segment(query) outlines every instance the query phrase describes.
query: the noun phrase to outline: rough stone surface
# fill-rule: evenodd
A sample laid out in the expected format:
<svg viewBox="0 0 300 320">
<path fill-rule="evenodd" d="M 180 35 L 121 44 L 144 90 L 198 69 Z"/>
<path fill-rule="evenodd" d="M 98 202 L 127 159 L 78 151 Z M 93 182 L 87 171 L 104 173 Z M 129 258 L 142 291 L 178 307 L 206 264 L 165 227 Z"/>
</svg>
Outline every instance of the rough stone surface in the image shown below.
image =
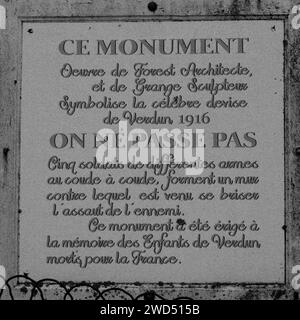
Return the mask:
<svg viewBox="0 0 300 320">
<path fill-rule="evenodd" d="M 284 45 L 286 50 L 285 65 L 285 131 L 286 213 L 286 223 L 283 227 L 286 232 L 286 284 L 277 286 L 240 284 L 232 285 L 220 284 L 200 285 L 142 284 L 119 285 L 115 284 L 95 284 L 91 286 L 81 286 L 70 290 L 75 284 L 64 284 L 34 285 L 37 289 L 32 291 L 32 284 L 11 286 L 12 290 L 4 290 L 1 298 L 32 299 L 70 299 L 69 291 L 73 298 L 88 299 L 107 299 L 140 297 L 150 299 L 162 297 L 169 299 L 180 297 L 189 297 L 195 299 L 299 299 L 299 295 L 290 285 L 292 277 L 291 268 L 300 263 L 300 154 L 297 150 L 300 145 L 300 109 L 296 107 L 300 100 L 300 30 L 293 30 L 291 26 L 291 8 L 298 2 L 286 0 L 157 0 L 157 8 L 154 12 L 149 10 L 147 1 L 134 0 L 0 0 L 0 4 L 7 8 L 7 30 L 0 30 L 0 225 L 0 263 L 6 266 L 9 276 L 17 275 L 18 271 L 18 218 L 21 213 L 18 207 L 20 148 L 21 50 L 21 39 L 22 21 L 27 20 L 52 21 L 66 19 L 73 21 L 115 17 L 122 19 L 130 18 L 149 19 L 245 19 L 249 15 L 269 19 L 280 16 L 286 20 L 286 34 Z M 116 287 L 124 289 L 105 291 L 107 289 Z"/>
</svg>

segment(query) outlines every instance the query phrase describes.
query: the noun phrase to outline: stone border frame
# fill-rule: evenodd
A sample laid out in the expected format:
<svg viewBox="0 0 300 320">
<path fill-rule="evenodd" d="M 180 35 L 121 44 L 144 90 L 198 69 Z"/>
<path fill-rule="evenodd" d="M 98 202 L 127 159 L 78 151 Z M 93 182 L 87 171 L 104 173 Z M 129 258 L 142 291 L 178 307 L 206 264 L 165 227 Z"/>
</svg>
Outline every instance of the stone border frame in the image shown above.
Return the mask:
<svg viewBox="0 0 300 320">
<path fill-rule="evenodd" d="M 22 22 L 90 21 L 119 20 L 123 21 L 176 20 L 236 20 L 244 19 L 283 20 L 285 25 L 284 54 L 284 82 L 285 168 L 285 224 L 283 228 L 285 235 L 285 284 L 228 284 L 224 283 L 200 284 L 143 283 L 113 284 L 113 286 L 129 292 L 135 297 L 151 290 L 168 299 L 180 297 L 188 297 L 196 299 L 298 299 L 300 294 L 291 288 L 292 266 L 300 264 L 300 195 L 300 111 L 296 104 L 300 99 L 300 30 L 292 30 L 290 12 L 294 1 L 279 0 L 274 2 L 269 0 L 246 1 L 226 0 L 222 2 L 215 0 L 175 0 L 171 1 L 163 0 L 157 1 L 157 10 L 152 13 L 147 6 L 149 1 L 130 0 L 102 1 L 86 0 L 0 0 L 0 4 L 7 8 L 7 26 L 5 30 L 0 30 L 0 263 L 6 267 L 8 277 L 18 275 L 18 261 L 19 209 L 20 127 L 21 117 L 20 102 L 21 96 Z M 61 287 L 58 283 L 45 285 L 46 281 L 42 281 L 43 294 L 48 300 L 61 298 Z M 75 295 L 81 299 L 91 299 L 91 290 L 82 284 Z M 15 298 L 26 299 L 26 293 L 23 285 L 16 284 L 14 288 Z M 111 288 L 112 283 L 97 283 L 97 288 Z M 108 298 L 122 298 L 116 291 L 110 291 Z M 5 291 L 2 298 L 9 298 Z M 75 283 L 67 285 L 72 288 Z"/>
</svg>

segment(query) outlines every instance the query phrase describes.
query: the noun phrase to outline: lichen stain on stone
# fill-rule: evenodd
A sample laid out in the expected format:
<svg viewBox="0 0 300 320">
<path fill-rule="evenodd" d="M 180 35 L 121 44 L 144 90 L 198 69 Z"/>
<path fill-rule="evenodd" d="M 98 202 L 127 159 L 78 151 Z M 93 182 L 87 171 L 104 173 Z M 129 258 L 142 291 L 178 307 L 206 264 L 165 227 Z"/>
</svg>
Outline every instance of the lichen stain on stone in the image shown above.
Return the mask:
<svg viewBox="0 0 300 320">
<path fill-rule="evenodd" d="M 276 300 L 280 299 L 284 294 L 285 296 L 285 291 L 283 290 L 274 290 L 271 294 L 272 299 Z"/>
<path fill-rule="evenodd" d="M 300 81 L 300 40 L 298 36 L 292 43 L 290 43 L 289 53 L 289 57 L 290 73 L 291 77 L 293 81 L 298 82 Z M 284 41 L 284 45 L 285 47 L 289 44 L 285 42 Z"/>
<path fill-rule="evenodd" d="M 255 292 L 251 290 L 247 290 L 249 291 L 246 291 L 246 293 L 240 297 L 240 300 L 257 300 L 258 298 L 258 294 Z"/>
<path fill-rule="evenodd" d="M 3 165 L 1 169 L 1 173 L 2 177 L 1 178 L 2 182 L 1 184 L 2 188 L 7 184 L 7 180 L 8 166 L 8 154 L 10 150 L 10 149 L 6 147 L 4 148 L 3 149 Z"/>
<path fill-rule="evenodd" d="M 233 0 L 231 6 L 230 4 L 229 12 L 230 10 L 230 14 L 234 15 L 234 16 L 239 14 L 240 12 L 239 0 Z"/>
<path fill-rule="evenodd" d="M 20 290 L 21 293 L 26 294 L 27 294 L 28 290 L 26 286 L 22 286 L 22 288 Z"/>
<path fill-rule="evenodd" d="M 6 147 L 4 148 L 3 149 L 3 158 L 4 162 L 8 163 L 7 162 L 8 158 L 8 153 L 10 150 L 10 149 Z"/>
<path fill-rule="evenodd" d="M 151 290 L 150 290 L 146 292 L 145 291 L 144 298 L 146 300 L 155 300 L 155 291 Z"/>
<path fill-rule="evenodd" d="M 260 11 L 262 8 L 261 0 L 257 0 L 256 3 L 257 7 L 257 11 L 258 9 Z"/>
</svg>

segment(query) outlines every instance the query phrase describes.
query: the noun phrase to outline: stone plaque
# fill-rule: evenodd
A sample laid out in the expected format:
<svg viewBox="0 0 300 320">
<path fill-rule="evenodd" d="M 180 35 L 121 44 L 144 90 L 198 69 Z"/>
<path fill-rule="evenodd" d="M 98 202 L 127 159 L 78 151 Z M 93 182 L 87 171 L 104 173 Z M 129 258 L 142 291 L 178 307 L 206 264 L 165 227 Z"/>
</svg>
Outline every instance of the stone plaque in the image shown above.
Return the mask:
<svg viewBox="0 0 300 320">
<path fill-rule="evenodd" d="M 20 273 L 26 272 L 37 279 L 50 278 L 66 281 L 85 281 L 203 283 L 221 282 L 228 283 L 283 283 L 284 277 L 284 145 L 283 21 L 252 20 L 234 21 L 62 22 L 23 22 L 21 128 L 20 216 Z M 106 129 L 118 132 L 121 121 L 126 121 L 128 138 L 134 129 L 151 130 L 204 130 L 204 156 L 201 174 L 187 174 L 186 168 L 174 162 L 154 165 L 143 163 L 98 163 L 95 155 L 107 142 L 99 137 L 97 131 Z M 146 151 L 136 152 L 138 140 L 125 148 L 125 154 L 143 158 Z"/>
</svg>

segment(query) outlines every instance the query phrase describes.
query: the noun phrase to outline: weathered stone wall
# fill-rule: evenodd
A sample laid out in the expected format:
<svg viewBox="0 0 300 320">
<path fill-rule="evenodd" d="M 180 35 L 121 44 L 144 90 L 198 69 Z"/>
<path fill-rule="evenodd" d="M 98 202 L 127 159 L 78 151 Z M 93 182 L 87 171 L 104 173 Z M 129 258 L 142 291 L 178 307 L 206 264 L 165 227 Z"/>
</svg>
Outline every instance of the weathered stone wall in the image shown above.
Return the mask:
<svg viewBox="0 0 300 320">
<path fill-rule="evenodd" d="M 21 55 L 21 42 L 22 20 L 50 21 L 63 19 L 74 20 L 92 20 L 96 18 L 115 16 L 122 18 L 129 17 L 133 20 L 136 16 L 146 19 L 180 19 L 205 17 L 205 19 L 245 19 L 249 15 L 271 19 L 279 16 L 285 19 L 286 33 L 284 44 L 286 50 L 285 65 L 285 102 L 286 138 L 285 142 L 286 204 L 286 225 L 282 227 L 286 230 L 286 284 L 277 286 L 265 285 L 227 285 L 223 284 L 199 285 L 168 285 L 160 283 L 154 285 L 136 284 L 119 286 L 129 292 L 135 297 L 151 289 L 168 299 L 184 296 L 196 299 L 287 299 L 298 298 L 298 293 L 293 290 L 290 284 L 293 276 L 291 272 L 292 266 L 300 263 L 300 126 L 300 110 L 297 106 L 300 102 L 300 30 L 293 30 L 291 26 L 291 9 L 298 1 L 279 0 L 158 0 L 151 4 L 147 1 L 134 0 L 0 0 L 0 4 L 7 8 L 7 26 L 5 30 L 0 30 L 0 264 L 5 265 L 9 276 L 18 274 L 18 217 L 20 213 L 18 206 L 20 150 L 20 143 Z M 66 290 L 58 286 L 48 285 L 41 289 L 46 298 L 63 298 Z M 86 298 L 95 298 L 93 288 L 81 287 L 72 291 L 73 297 Z M 20 285 L 13 290 L 15 298 L 28 299 L 31 293 L 31 286 Z M 105 294 L 105 298 L 126 297 L 126 294 L 119 291 L 112 291 Z M 98 284 L 93 287 L 102 291 L 111 284 Z M 9 298 L 9 290 L 4 290 L 3 298 Z M 34 297 L 41 298 L 40 290 Z"/>
</svg>

